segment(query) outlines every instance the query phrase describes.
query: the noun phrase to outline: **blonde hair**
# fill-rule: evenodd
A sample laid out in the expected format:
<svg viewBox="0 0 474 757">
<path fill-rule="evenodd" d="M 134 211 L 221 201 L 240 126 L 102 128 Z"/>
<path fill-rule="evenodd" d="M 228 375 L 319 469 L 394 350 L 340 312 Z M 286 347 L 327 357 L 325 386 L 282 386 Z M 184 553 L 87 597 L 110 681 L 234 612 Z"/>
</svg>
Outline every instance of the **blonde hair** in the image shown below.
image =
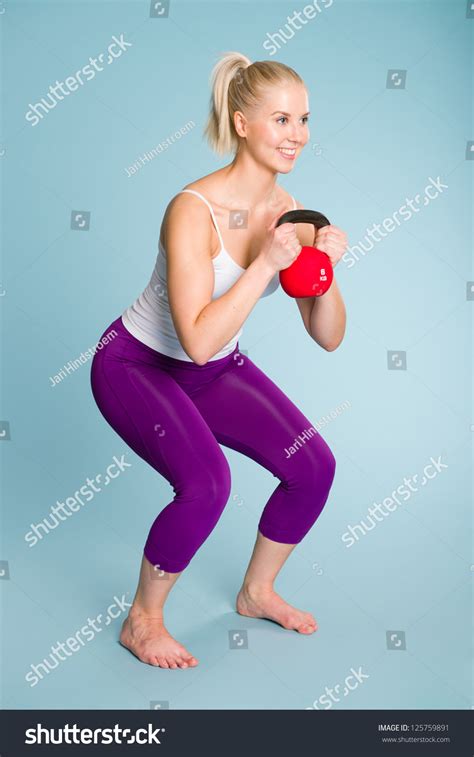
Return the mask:
<svg viewBox="0 0 474 757">
<path fill-rule="evenodd" d="M 208 118 L 204 133 L 212 149 L 221 155 L 238 150 L 239 139 L 234 126 L 234 115 L 236 111 L 248 112 L 259 105 L 264 88 L 284 83 L 304 83 L 296 71 L 283 63 L 275 61 L 257 61 L 252 63 L 246 56 L 238 52 L 226 52 L 216 63 L 211 74 L 212 90 Z"/>
</svg>

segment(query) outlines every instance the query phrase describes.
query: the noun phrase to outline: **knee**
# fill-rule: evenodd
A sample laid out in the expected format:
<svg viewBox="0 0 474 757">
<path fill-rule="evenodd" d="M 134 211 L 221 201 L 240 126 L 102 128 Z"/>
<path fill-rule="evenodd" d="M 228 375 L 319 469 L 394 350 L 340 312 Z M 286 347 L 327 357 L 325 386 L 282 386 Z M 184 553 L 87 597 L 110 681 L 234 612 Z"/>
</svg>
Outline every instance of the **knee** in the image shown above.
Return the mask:
<svg viewBox="0 0 474 757">
<path fill-rule="evenodd" d="M 322 454 L 322 464 L 326 473 L 332 484 L 335 475 L 336 467 L 336 460 L 334 455 L 329 447 L 325 442 L 325 448 Z"/>
<path fill-rule="evenodd" d="M 299 486 L 325 488 L 328 492 L 331 487 L 335 476 L 336 464 L 336 460 L 334 455 L 328 445 L 319 437 L 317 445 L 308 445 L 304 452 L 300 449 L 301 455 L 296 466 L 295 475 Z M 295 455 L 295 464 L 298 457 L 299 453 Z"/>
<path fill-rule="evenodd" d="M 219 516 L 224 508 L 229 498 L 231 489 L 231 474 L 229 465 L 225 457 L 224 456 L 215 464 L 200 470 L 199 474 L 194 476 L 186 485 L 181 493 L 182 497 L 195 504 L 201 514 L 215 515 Z"/>
<path fill-rule="evenodd" d="M 224 457 L 218 466 L 207 472 L 207 475 L 204 482 L 205 490 L 209 499 L 215 506 L 223 508 L 229 499 L 231 488 L 231 471 L 227 461 Z"/>
</svg>

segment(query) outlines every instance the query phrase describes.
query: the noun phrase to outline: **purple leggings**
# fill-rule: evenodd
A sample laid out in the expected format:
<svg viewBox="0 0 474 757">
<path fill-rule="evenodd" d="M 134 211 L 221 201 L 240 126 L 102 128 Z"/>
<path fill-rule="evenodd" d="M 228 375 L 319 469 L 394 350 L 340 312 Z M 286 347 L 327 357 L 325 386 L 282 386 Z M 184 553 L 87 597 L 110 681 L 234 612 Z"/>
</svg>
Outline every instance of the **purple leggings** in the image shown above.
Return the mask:
<svg viewBox="0 0 474 757">
<path fill-rule="evenodd" d="M 145 557 L 154 565 L 169 573 L 177 573 L 184 569 L 214 528 L 230 496 L 231 476 L 228 462 L 219 444 L 231 448 L 253 459 L 280 480 L 264 507 L 258 526 L 261 533 L 273 541 L 291 544 L 300 542 L 317 519 L 326 502 L 335 475 L 335 459 L 329 447 L 307 418 L 264 372 L 236 348 L 228 355 L 202 365 L 169 357 L 149 347 L 130 334 L 119 317 L 106 330 L 102 336 L 115 329 L 116 336 L 94 355 L 91 368 L 91 383 L 93 395 L 102 415 L 123 440 L 171 484 L 176 496 L 162 508 L 152 525 L 144 548 Z"/>
</svg>

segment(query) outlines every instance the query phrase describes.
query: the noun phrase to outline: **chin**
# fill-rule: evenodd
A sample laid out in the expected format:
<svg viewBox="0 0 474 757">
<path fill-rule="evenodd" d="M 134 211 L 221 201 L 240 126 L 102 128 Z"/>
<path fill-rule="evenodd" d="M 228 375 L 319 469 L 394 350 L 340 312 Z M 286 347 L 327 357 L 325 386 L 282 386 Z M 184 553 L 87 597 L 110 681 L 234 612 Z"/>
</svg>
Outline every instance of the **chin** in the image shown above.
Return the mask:
<svg viewBox="0 0 474 757">
<path fill-rule="evenodd" d="M 291 172 L 294 167 L 294 163 L 289 163 L 286 167 L 285 165 L 281 165 L 279 161 L 278 165 L 273 167 L 275 171 L 281 174 L 287 174 Z"/>
<path fill-rule="evenodd" d="M 279 158 L 274 161 L 274 165 L 275 169 L 278 173 L 285 174 L 290 173 L 293 169 L 297 160 L 297 154 L 294 160 L 288 160 L 284 158 Z"/>
</svg>

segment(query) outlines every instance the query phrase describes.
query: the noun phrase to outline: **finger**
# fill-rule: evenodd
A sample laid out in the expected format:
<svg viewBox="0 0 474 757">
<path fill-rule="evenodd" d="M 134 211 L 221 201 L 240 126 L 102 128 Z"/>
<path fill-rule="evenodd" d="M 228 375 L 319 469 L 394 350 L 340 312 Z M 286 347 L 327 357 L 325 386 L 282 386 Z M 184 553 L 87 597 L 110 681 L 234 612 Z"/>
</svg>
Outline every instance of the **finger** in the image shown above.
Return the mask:
<svg viewBox="0 0 474 757">
<path fill-rule="evenodd" d="M 338 246 L 346 243 L 346 240 L 343 240 L 338 237 L 335 237 L 327 235 L 322 237 L 318 235 L 315 240 L 316 244 L 319 245 L 323 244 L 325 245 Z"/>
<path fill-rule="evenodd" d="M 333 236 L 338 237 L 342 232 L 337 231 L 328 227 L 324 227 L 320 229 L 316 231 L 316 233 L 321 236 Z"/>
<path fill-rule="evenodd" d="M 346 239 L 347 235 L 343 232 L 339 230 L 333 230 L 328 227 L 325 227 L 317 231 L 318 236 L 331 238 L 338 239 Z"/>
<path fill-rule="evenodd" d="M 321 228 L 321 230 L 323 229 L 331 231 L 340 233 L 344 233 L 340 228 L 334 225 L 330 224 Z"/>
<path fill-rule="evenodd" d="M 278 228 L 282 230 L 282 233 L 286 235 L 288 234 L 295 233 L 295 224 L 294 224 L 290 222 L 286 222 L 286 223 L 281 224 Z"/>
</svg>

